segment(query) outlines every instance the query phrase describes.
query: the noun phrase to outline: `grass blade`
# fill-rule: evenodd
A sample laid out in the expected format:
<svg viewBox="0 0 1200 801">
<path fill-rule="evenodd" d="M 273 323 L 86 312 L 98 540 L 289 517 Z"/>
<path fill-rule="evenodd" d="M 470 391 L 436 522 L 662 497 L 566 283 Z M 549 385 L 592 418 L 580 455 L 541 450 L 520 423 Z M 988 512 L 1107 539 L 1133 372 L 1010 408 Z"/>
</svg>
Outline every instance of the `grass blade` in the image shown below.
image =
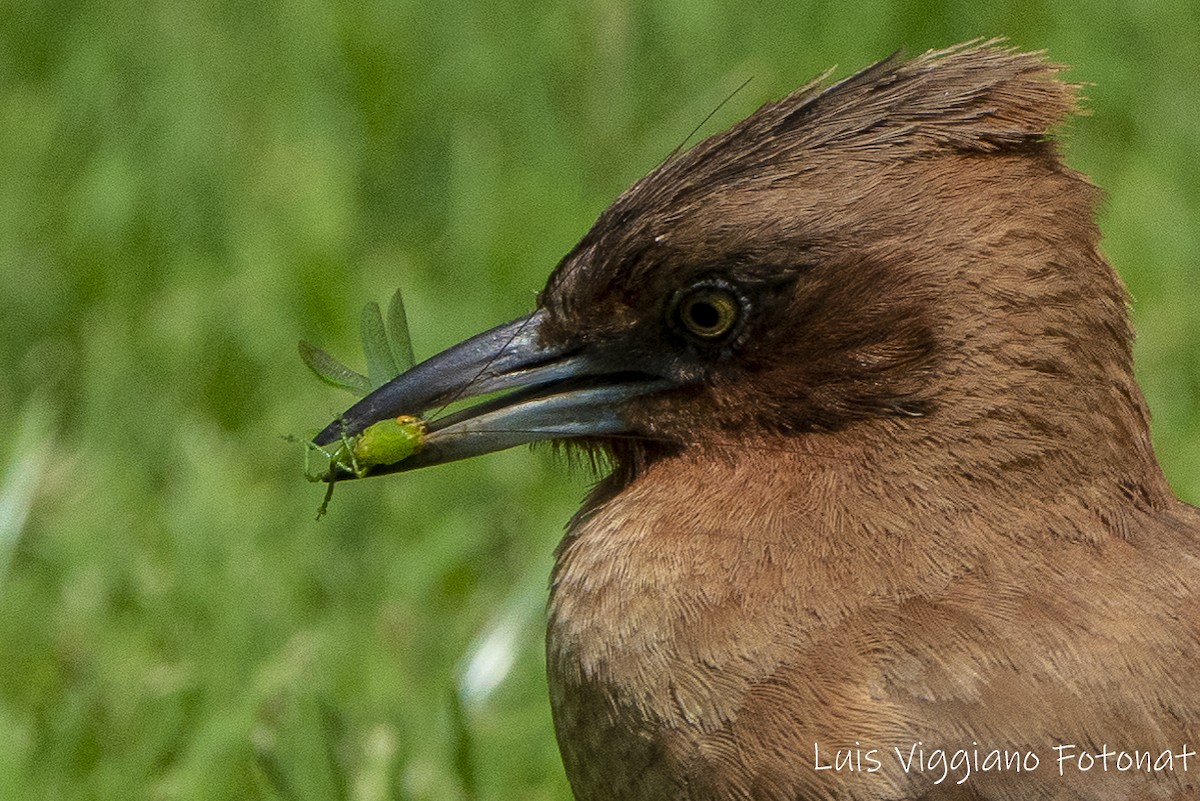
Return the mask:
<svg viewBox="0 0 1200 801">
<path fill-rule="evenodd" d="M 46 399 L 38 392 L 23 411 L 12 455 L 0 480 L 0 586 L 3 583 L 30 513 L 46 466 L 51 447 L 51 413 Z"/>
<path fill-rule="evenodd" d="M 476 778 L 476 767 L 474 753 L 473 739 L 466 711 L 458 692 L 450 691 L 449 696 L 452 732 L 454 737 L 453 752 L 453 763 L 457 777 L 461 783 L 464 798 L 468 801 L 476 801 L 479 797 L 479 790 Z"/>
<path fill-rule="evenodd" d="M 253 744 L 252 752 L 255 765 L 258 769 L 261 781 L 268 787 L 275 797 L 284 801 L 300 801 L 300 796 L 290 780 L 281 760 L 270 745 L 264 741 L 260 741 L 265 738 L 258 738 Z"/>
</svg>

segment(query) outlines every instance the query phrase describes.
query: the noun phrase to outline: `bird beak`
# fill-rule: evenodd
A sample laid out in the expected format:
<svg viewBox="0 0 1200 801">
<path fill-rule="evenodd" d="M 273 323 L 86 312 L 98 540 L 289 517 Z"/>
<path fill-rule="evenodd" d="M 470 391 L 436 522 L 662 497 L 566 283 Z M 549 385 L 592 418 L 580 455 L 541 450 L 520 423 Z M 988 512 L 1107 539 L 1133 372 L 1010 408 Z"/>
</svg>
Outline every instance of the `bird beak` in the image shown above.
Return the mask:
<svg viewBox="0 0 1200 801">
<path fill-rule="evenodd" d="M 540 310 L 470 338 L 419 364 L 363 398 L 313 438 L 316 445 L 328 445 L 343 436 L 354 436 L 378 421 L 405 415 L 415 416 L 453 402 L 495 392 L 507 393 L 442 417 L 428 419 L 423 449 L 397 464 L 371 467 L 370 476 L 446 463 L 536 441 L 612 435 L 630 431 L 620 412 L 624 401 L 668 387 L 672 383 L 651 372 L 630 369 L 628 355 L 617 346 L 542 344 L 542 329 L 548 315 Z M 336 479 L 351 477 L 348 471 Z"/>
</svg>

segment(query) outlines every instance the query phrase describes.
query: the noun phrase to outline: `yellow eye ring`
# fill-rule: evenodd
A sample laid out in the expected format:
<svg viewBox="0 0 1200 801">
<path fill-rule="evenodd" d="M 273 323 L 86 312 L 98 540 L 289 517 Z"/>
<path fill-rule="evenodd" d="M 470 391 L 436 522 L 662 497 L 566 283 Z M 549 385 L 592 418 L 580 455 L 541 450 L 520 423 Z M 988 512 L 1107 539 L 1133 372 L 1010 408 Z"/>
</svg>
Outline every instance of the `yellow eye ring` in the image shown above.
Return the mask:
<svg viewBox="0 0 1200 801">
<path fill-rule="evenodd" d="M 695 288 L 683 296 L 678 303 L 676 315 L 679 323 L 689 334 L 705 341 L 713 341 L 726 336 L 735 328 L 742 314 L 742 305 L 739 298 L 733 291 L 721 286 L 704 285 Z"/>
</svg>

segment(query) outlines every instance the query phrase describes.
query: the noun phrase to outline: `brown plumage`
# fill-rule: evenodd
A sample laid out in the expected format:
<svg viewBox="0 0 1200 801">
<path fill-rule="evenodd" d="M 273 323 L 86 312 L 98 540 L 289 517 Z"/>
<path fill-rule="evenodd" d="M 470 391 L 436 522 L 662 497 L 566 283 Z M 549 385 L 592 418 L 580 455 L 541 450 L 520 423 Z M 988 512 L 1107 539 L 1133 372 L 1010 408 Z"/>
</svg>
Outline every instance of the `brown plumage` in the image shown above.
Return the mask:
<svg viewBox="0 0 1200 801">
<path fill-rule="evenodd" d="M 1124 287 L 1097 248 L 1096 189 L 1063 164 L 1049 132 L 1077 108 L 1077 93 L 1044 58 L 987 43 L 883 62 L 833 86 L 809 85 L 664 164 L 624 193 L 553 273 L 534 313 L 429 360 L 346 413 L 353 430 L 390 414 L 414 413 L 454 397 L 513 387 L 517 392 L 431 424 L 430 448 L 403 468 L 441 462 L 534 439 L 571 438 L 609 451 L 615 465 L 572 522 L 557 555 L 550 600 L 547 658 L 555 725 L 568 775 L 579 801 L 985 798 L 1177 799 L 1200 796 L 1200 756 L 1181 757 L 1200 744 L 1200 512 L 1174 499 L 1151 451 L 1146 405 L 1131 373 L 1131 333 Z M 1088 770 L 1058 756 L 1117 751 L 1174 752 L 1172 770 Z M 909 768 L 901 758 L 915 748 L 979 751 L 974 771 Z M 1037 755 L 1037 769 L 978 769 L 993 749 Z M 839 751 L 860 757 L 832 770 Z"/>
</svg>

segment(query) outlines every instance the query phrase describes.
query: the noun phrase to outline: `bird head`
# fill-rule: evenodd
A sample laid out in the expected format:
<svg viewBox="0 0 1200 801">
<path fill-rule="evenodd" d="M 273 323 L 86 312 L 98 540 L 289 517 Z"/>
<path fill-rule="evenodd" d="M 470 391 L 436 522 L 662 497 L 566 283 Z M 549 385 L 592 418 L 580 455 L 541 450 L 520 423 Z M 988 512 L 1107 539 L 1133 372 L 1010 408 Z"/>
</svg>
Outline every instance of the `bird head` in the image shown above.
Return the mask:
<svg viewBox="0 0 1200 801">
<path fill-rule="evenodd" d="M 485 332 L 423 362 L 356 404 L 316 438 L 319 445 L 388 417 L 417 414 L 463 399 L 499 393 L 469 408 L 430 420 L 427 447 L 418 455 L 372 474 L 432 465 L 544 439 L 599 444 L 624 463 L 646 463 L 662 455 L 871 430 L 947 448 L 955 438 L 982 437 L 1002 456 L 1040 458 L 1057 448 L 1074 418 L 1094 418 L 1099 396 L 1110 399 L 1114 410 L 1099 423 L 1115 452 L 1149 451 L 1144 404 L 1131 374 L 1130 334 L 1123 286 L 1097 250 L 1093 186 L 1063 164 L 1049 131 L 1077 108 L 1077 86 L 1060 81 L 1056 64 L 988 42 L 973 43 L 907 60 L 892 57 L 833 85 L 821 78 L 662 164 L 623 193 L 555 269 L 531 314 Z"/>
</svg>

